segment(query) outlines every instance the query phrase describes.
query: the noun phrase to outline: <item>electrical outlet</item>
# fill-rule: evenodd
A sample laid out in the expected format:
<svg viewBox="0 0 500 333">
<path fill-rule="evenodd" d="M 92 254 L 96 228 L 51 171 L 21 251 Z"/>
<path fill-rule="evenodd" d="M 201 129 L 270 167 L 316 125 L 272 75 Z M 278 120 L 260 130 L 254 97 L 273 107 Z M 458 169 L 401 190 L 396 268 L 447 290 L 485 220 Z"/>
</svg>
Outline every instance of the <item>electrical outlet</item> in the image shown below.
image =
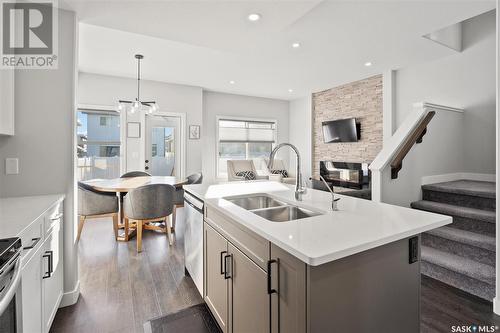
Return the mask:
<svg viewBox="0 0 500 333">
<path fill-rule="evenodd" d="M 19 174 L 19 159 L 17 158 L 6 158 L 5 163 L 5 172 L 8 176 L 9 175 Z"/>
</svg>

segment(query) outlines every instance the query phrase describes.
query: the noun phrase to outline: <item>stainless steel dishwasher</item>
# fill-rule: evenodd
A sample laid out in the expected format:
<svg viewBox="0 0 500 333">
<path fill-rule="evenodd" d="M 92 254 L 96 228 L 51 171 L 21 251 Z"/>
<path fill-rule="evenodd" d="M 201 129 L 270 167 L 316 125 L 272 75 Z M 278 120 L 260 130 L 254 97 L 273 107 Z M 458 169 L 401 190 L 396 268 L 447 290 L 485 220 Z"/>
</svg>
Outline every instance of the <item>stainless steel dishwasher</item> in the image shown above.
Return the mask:
<svg viewBox="0 0 500 333">
<path fill-rule="evenodd" d="M 184 193 L 185 222 L 184 241 L 185 261 L 185 268 L 187 272 L 191 277 L 203 298 L 203 210 L 204 202 L 187 192 Z"/>
</svg>

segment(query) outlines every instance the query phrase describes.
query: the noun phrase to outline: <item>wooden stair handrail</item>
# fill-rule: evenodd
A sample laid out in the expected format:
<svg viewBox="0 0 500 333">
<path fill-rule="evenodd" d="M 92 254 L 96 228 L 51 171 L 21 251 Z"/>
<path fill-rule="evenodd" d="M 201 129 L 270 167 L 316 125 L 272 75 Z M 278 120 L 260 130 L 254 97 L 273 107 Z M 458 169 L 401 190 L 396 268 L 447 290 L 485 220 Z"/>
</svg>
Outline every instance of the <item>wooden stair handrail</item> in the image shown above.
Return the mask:
<svg viewBox="0 0 500 333">
<path fill-rule="evenodd" d="M 435 111 L 429 111 L 426 115 L 419 123 L 412 133 L 407 139 L 402 146 L 398 151 L 390 164 L 391 168 L 391 179 L 395 179 L 398 178 L 398 174 L 402 167 L 402 162 L 406 156 L 413 146 L 415 144 L 421 143 L 423 137 L 427 131 L 427 126 L 435 114 Z"/>
</svg>

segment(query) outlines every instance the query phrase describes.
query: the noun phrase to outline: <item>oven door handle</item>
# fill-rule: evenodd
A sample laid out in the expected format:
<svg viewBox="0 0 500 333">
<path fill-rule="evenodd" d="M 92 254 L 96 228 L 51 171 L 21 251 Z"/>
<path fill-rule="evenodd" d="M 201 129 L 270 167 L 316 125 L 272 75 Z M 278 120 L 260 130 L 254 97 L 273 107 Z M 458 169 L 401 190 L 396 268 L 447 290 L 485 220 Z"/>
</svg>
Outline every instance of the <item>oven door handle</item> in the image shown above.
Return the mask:
<svg viewBox="0 0 500 333">
<path fill-rule="evenodd" d="M 21 275 L 20 258 L 18 258 L 16 263 L 13 269 L 14 269 L 15 272 L 7 291 L 5 293 L 0 301 L 0 314 L 2 314 L 7 308 L 14 297 L 18 289 L 21 279 Z"/>
</svg>

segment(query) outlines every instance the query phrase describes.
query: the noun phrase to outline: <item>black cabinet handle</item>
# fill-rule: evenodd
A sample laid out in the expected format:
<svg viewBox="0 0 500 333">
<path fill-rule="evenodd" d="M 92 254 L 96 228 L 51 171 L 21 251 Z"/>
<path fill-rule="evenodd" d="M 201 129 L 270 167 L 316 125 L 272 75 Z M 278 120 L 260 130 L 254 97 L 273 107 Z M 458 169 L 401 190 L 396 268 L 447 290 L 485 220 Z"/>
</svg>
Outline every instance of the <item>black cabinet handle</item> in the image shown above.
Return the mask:
<svg viewBox="0 0 500 333">
<path fill-rule="evenodd" d="M 145 170 L 149 170 L 149 167 L 147 166 L 145 166 Z"/>
<path fill-rule="evenodd" d="M 38 243 L 39 242 L 41 238 L 39 237 L 35 238 L 32 238 L 32 242 L 31 245 L 24 247 L 23 246 L 23 250 L 33 249 Z"/>
<path fill-rule="evenodd" d="M 225 274 L 224 268 L 223 266 L 224 256 L 222 255 L 227 254 L 227 251 L 223 251 L 221 252 L 220 253 L 220 274 L 223 275 Z"/>
<path fill-rule="evenodd" d="M 42 255 L 43 258 L 47 258 L 48 260 L 48 271 L 44 273 L 45 274 L 41 277 L 44 279 L 49 278 L 52 276 L 53 270 L 53 251 L 46 251 L 45 254 Z"/>
<path fill-rule="evenodd" d="M 232 275 L 228 274 L 227 265 L 227 260 L 228 258 L 231 259 L 231 264 L 232 262 L 232 254 L 228 254 L 224 256 L 224 279 L 228 279 L 232 277 L 230 276 Z M 232 270 L 232 267 L 231 268 Z"/>
<path fill-rule="evenodd" d="M 277 293 L 279 292 L 275 289 L 272 289 L 272 264 L 274 263 L 278 263 L 278 260 L 272 259 L 267 262 L 267 291 L 269 295 L 274 294 L 272 293 Z"/>
<path fill-rule="evenodd" d="M 279 259 L 272 259 L 267 262 L 267 291 L 269 295 L 276 294 L 279 296 L 280 282 L 280 280 Z M 278 270 L 277 269 L 278 288 L 273 290 L 272 285 L 272 263 L 276 263 Z M 277 321 L 278 329 L 278 333 L 280 333 L 281 329 L 281 328 L 280 321 L 281 323 L 280 314 L 281 311 L 280 306 L 280 300 L 278 296 L 278 316 Z M 270 329 L 271 332 L 273 330 L 272 321 L 272 316 L 271 314 L 269 323 Z"/>
</svg>

